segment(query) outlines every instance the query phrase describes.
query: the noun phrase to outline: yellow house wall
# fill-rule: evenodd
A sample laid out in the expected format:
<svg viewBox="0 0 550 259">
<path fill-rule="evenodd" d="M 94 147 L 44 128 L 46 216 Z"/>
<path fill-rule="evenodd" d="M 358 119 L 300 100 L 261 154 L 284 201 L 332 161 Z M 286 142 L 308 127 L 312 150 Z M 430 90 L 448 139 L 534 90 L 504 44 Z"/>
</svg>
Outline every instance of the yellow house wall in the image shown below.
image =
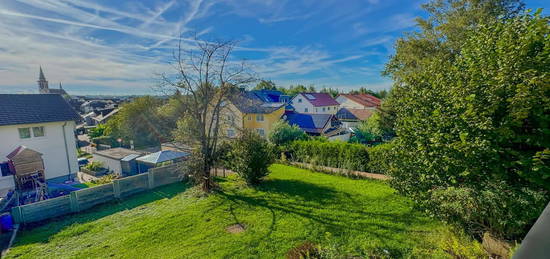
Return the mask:
<svg viewBox="0 0 550 259">
<path fill-rule="evenodd" d="M 245 129 L 255 130 L 260 128 L 264 129 L 266 137 L 272 129 L 275 122 L 276 122 L 281 118 L 285 111 L 284 106 L 269 114 L 263 114 L 265 120 L 261 121 L 257 121 L 257 116 L 262 114 L 243 114 L 243 124 Z"/>
</svg>

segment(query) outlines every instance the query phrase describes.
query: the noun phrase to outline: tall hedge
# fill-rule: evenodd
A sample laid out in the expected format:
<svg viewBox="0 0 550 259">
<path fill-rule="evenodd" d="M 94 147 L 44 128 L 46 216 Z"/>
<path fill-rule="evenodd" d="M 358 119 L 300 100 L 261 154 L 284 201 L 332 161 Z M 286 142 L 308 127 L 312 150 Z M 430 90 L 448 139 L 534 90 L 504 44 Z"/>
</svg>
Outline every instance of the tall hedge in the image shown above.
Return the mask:
<svg viewBox="0 0 550 259">
<path fill-rule="evenodd" d="M 417 49 L 426 58 L 415 58 L 413 63 L 401 63 L 405 71 L 398 67 L 392 74 L 396 81 L 389 99 L 395 108 L 397 137 L 394 150 L 395 154 L 389 174 L 393 177 L 392 186 L 402 193 L 410 197 L 425 210 L 450 222 L 459 223 L 470 232 L 481 235 L 487 230 L 502 238 L 513 239 L 522 238 L 543 210 L 550 199 L 550 115 L 550 18 L 539 13 L 526 13 L 510 19 L 488 21 L 473 28 L 465 28 L 461 42 L 457 45 L 456 56 L 440 56 L 422 52 L 431 48 Z M 415 38 L 408 38 L 400 41 L 397 52 L 408 51 L 420 41 Z M 401 60 L 393 59 L 394 63 Z"/>
<path fill-rule="evenodd" d="M 352 170 L 365 171 L 368 169 L 369 156 L 367 146 L 360 144 L 355 144 L 340 142 L 328 142 L 317 140 L 312 140 L 308 141 L 295 141 L 290 144 L 291 159 L 294 161 L 314 164 L 318 165 Z"/>
</svg>

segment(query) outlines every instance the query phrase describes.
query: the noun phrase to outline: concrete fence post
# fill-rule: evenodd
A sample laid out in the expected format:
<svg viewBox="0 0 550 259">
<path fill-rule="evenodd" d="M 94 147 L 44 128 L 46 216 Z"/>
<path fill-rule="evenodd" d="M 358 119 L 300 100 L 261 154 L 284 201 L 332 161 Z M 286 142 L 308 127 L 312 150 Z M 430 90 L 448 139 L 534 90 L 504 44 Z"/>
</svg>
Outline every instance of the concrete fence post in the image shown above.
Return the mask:
<svg viewBox="0 0 550 259">
<path fill-rule="evenodd" d="M 17 206 L 12 208 L 11 212 L 13 219 L 16 224 L 24 224 L 24 217 L 22 211 L 21 206 Z"/>
<path fill-rule="evenodd" d="M 120 189 L 120 185 L 119 180 L 114 180 L 112 184 L 113 184 L 114 196 L 116 198 L 120 198 L 121 194 Z"/>
<path fill-rule="evenodd" d="M 150 169 L 147 173 L 148 178 L 147 179 L 148 182 L 147 183 L 148 189 L 153 189 L 155 187 L 154 178 L 154 170 Z"/>
<path fill-rule="evenodd" d="M 78 212 L 80 211 L 78 197 L 78 192 L 76 191 L 74 191 L 70 193 L 70 206 L 71 212 Z"/>
</svg>

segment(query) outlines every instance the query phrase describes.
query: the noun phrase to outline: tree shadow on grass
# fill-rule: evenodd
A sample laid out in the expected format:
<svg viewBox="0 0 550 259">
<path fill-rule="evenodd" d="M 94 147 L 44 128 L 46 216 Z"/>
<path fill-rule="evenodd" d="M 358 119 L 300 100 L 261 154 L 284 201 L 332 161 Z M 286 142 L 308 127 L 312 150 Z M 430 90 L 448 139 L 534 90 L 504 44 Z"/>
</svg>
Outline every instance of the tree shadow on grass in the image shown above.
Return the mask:
<svg viewBox="0 0 550 259">
<path fill-rule="evenodd" d="M 297 180 L 270 179 L 262 183 L 257 189 L 265 192 L 281 194 L 288 197 L 289 196 L 299 197 L 306 200 L 314 201 L 318 202 L 325 201 L 329 201 L 337 197 L 338 192 L 331 187 L 319 185 Z"/>
<path fill-rule="evenodd" d="M 219 194 L 231 202 L 231 210 L 239 206 L 256 206 L 266 208 L 271 215 L 271 223 L 266 234 L 258 238 L 258 240 L 268 240 L 276 228 L 277 218 L 281 215 L 288 214 L 307 219 L 311 222 L 311 227 L 323 230 L 334 234 L 367 233 L 377 238 L 380 242 L 385 244 L 389 241 L 396 241 L 401 242 L 406 241 L 401 237 L 396 237 L 395 232 L 410 232 L 410 225 L 420 225 L 428 223 L 430 219 L 419 217 L 418 213 L 412 210 L 396 211 L 389 209 L 384 209 L 384 204 L 388 202 L 394 202 L 397 197 L 394 193 L 383 197 L 372 197 L 362 196 L 357 199 L 342 191 L 338 191 L 330 187 L 294 180 L 273 179 L 265 182 L 256 189 L 268 193 L 268 195 L 260 194 L 255 195 L 243 194 L 237 191 L 220 192 Z M 382 209 L 371 209 L 361 203 L 370 204 L 380 202 Z M 236 222 L 240 221 L 236 214 L 232 213 Z"/>
<path fill-rule="evenodd" d="M 30 224 L 23 226 L 23 231 L 18 234 L 20 238 L 16 239 L 14 246 L 43 242 L 47 242 L 51 237 L 66 228 L 76 223 L 83 224 L 97 220 L 124 210 L 129 210 L 148 203 L 167 198 L 171 198 L 188 189 L 191 186 L 187 183 L 180 182 L 156 188 L 152 190 L 132 195 L 119 200 L 115 200 L 99 205 L 93 207 L 77 214 L 72 214 L 63 216 L 40 222 Z M 25 234 L 31 234 L 29 237 Z"/>
</svg>

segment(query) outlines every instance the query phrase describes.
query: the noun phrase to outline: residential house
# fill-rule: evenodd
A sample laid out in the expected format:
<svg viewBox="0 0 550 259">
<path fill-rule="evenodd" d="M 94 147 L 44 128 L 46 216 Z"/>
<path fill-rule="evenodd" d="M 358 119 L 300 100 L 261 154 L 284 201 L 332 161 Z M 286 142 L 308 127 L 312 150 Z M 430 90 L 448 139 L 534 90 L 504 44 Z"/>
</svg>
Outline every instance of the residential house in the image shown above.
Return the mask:
<svg viewBox="0 0 550 259">
<path fill-rule="evenodd" d="M 374 111 L 380 107 L 381 101 L 380 99 L 374 96 L 367 94 L 341 94 L 335 99 L 340 105 L 340 109 L 336 115 L 339 120 L 342 121 L 344 127 L 349 128 L 353 128 L 357 126 L 360 122 L 366 120 L 372 115 Z"/>
<path fill-rule="evenodd" d="M 13 174 L 18 172 L 12 172 L 13 167 L 6 166 L 6 162 L 10 163 L 8 155 L 12 158 L 24 150 L 33 150 L 26 153 L 40 154 L 43 164 L 43 174 L 46 181 L 57 182 L 72 179 L 78 171 L 78 167 L 76 151 L 76 142 L 74 133 L 76 122 L 81 117 L 76 113 L 62 96 L 57 94 L 0 94 L 0 162 L 3 162 L 0 180 L 0 189 L 14 188 L 15 184 Z"/>
<path fill-rule="evenodd" d="M 81 111 L 86 114 L 92 112 L 103 109 L 107 108 L 111 108 L 115 106 L 115 105 L 112 101 L 104 100 L 91 100 L 84 102 L 80 107 Z"/>
<path fill-rule="evenodd" d="M 136 158 L 137 158 L 143 155 L 143 153 L 129 149 L 118 147 L 120 148 L 114 148 L 97 151 L 93 152 L 93 161 L 97 161 L 102 163 L 104 168 L 108 169 L 110 173 L 114 173 L 115 175 L 122 176 L 135 175 L 138 171 L 137 167 Z"/>
<path fill-rule="evenodd" d="M 374 110 L 380 107 L 381 101 L 380 99 L 374 96 L 367 94 L 341 94 L 335 99 L 339 104 L 340 108 L 357 109 L 365 109 Z"/>
<path fill-rule="evenodd" d="M 362 109 L 344 108 L 340 108 L 337 113 L 336 116 L 338 120 L 342 122 L 342 126 L 347 129 L 357 127 L 360 122 L 365 120 L 367 119 L 373 114 L 374 110 L 368 109 Z"/>
<path fill-rule="evenodd" d="M 225 135 L 231 138 L 236 136 L 240 130 L 246 129 L 255 131 L 262 136 L 267 136 L 271 130 L 275 122 L 279 120 L 285 111 L 286 103 L 284 102 L 272 102 L 269 100 L 265 99 L 256 91 L 239 91 L 231 95 L 230 100 L 222 119 L 224 126 Z"/>
<path fill-rule="evenodd" d="M 339 104 L 330 94 L 326 93 L 299 93 L 291 100 L 291 104 L 294 108 L 294 111 L 298 113 L 323 114 L 336 114 L 339 106 Z"/>
<path fill-rule="evenodd" d="M 282 117 L 291 125 L 295 125 L 301 128 L 305 132 L 309 135 L 314 136 L 324 136 L 329 138 L 341 135 L 347 134 L 349 139 L 349 132 L 342 129 L 341 124 L 335 116 L 331 114 L 314 114 L 302 113 L 288 112 Z"/>
<path fill-rule="evenodd" d="M 115 115 L 119 112 L 119 109 L 117 108 L 113 108 L 115 109 L 103 109 L 106 111 L 99 111 L 99 115 L 96 116 L 92 118 L 94 125 L 103 124 L 104 124 Z"/>
</svg>

